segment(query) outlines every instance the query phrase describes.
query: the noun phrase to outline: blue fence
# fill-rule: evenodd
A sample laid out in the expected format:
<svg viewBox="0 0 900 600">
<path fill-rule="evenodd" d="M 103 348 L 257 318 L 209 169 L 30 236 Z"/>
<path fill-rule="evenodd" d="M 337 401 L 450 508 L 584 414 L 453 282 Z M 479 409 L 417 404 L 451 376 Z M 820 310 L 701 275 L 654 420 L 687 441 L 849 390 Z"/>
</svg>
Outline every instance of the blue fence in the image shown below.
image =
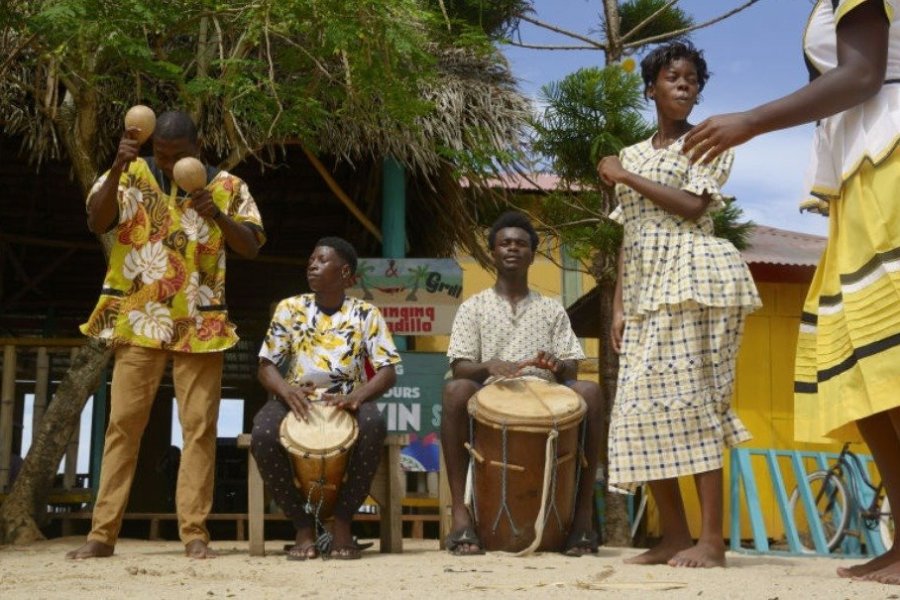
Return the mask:
<svg viewBox="0 0 900 600">
<path fill-rule="evenodd" d="M 853 467 L 843 469 L 843 478 L 849 492 L 848 507 L 850 514 L 846 535 L 838 548 L 829 550 L 824 529 L 818 517 L 815 497 L 806 477 L 813 471 L 826 470 L 837 461 L 838 453 L 763 449 L 733 448 L 731 452 L 731 473 L 730 478 L 731 500 L 731 549 L 735 551 L 774 554 L 857 557 L 879 555 L 885 551 L 878 528 L 868 529 L 860 516 L 858 506 L 868 507 L 875 493 L 862 481 L 862 474 Z M 788 550 L 781 550 L 770 547 L 753 466 L 763 460 L 772 485 L 783 525 Z M 789 468 L 793 473 L 805 519 L 806 548 L 801 542 L 800 531 L 790 508 L 790 492 L 786 489 L 783 468 Z M 741 514 L 741 500 L 743 496 L 750 521 L 753 548 L 742 547 Z M 856 455 L 860 460 L 860 466 L 866 474 L 872 459 L 867 455 Z M 860 495 L 855 498 L 851 490 Z M 810 471 L 806 465 L 814 465 Z"/>
</svg>

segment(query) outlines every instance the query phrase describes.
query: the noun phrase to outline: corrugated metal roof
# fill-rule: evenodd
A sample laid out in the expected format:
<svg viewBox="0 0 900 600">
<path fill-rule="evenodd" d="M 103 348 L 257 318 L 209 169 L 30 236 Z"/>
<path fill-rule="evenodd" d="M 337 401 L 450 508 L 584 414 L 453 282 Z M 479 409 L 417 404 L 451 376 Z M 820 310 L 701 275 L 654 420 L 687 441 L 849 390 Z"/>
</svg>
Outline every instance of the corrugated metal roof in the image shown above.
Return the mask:
<svg viewBox="0 0 900 600">
<path fill-rule="evenodd" d="M 744 259 L 751 264 L 766 264 L 796 266 L 816 266 L 825 247 L 826 241 L 825 237 L 760 225 L 756 225 L 752 231 L 747 249 L 742 252 Z M 559 176 L 551 173 L 514 173 L 487 180 L 487 184 L 494 187 L 518 191 L 551 191 L 564 189 Z M 577 190 L 582 189 L 577 184 L 573 184 L 570 189 Z"/>
<path fill-rule="evenodd" d="M 799 266 L 817 266 L 826 244 L 826 237 L 780 229 L 761 225 L 757 225 L 753 228 L 749 241 L 748 246 L 742 253 L 743 258 L 749 263 L 756 263 Z"/>
</svg>

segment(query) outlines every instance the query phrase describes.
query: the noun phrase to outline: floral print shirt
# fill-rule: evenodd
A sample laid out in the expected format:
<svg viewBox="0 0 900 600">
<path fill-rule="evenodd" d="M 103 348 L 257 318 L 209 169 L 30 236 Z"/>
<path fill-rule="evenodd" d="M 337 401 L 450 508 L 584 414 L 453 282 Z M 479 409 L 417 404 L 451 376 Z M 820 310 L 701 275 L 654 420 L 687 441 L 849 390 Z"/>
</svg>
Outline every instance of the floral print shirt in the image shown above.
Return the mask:
<svg viewBox="0 0 900 600">
<path fill-rule="evenodd" d="M 266 337 L 258 355 L 285 370 L 285 380 L 292 386 L 312 381 L 316 388 L 333 393 L 348 394 L 365 380 L 365 362 L 367 358 L 375 369 L 400 363 L 401 359 L 385 321 L 375 306 L 358 298 L 347 296 L 338 311 L 330 315 L 320 309 L 316 303 L 314 294 L 303 294 L 282 300 L 276 308 Z"/>
<path fill-rule="evenodd" d="M 110 232 L 113 242 L 98 304 L 81 330 L 86 335 L 110 340 L 115 344 L 124 344 L 182 352 L 212 352 L 225 350 L 238 342 L 234 324 L 229 321 L 225 301 L 225 242 L 223 233 L 213 220 L 203 218 L 192 208 L 189 197 L 174 185 L 170 194 L 165 193 L 144 159 L 137 158 L 121 176 L 118 189 L 118 221 Z M 224 171 L 218 171 L 206 187 L 211 191 L 214 203 L 231 218 L 250 227 L 261 246 L 265 240 L 260 214 L 245 182 Z M 108 177 L 108 171 L 97 180 L 88 197 L 88 202 Z"/>
</svg>

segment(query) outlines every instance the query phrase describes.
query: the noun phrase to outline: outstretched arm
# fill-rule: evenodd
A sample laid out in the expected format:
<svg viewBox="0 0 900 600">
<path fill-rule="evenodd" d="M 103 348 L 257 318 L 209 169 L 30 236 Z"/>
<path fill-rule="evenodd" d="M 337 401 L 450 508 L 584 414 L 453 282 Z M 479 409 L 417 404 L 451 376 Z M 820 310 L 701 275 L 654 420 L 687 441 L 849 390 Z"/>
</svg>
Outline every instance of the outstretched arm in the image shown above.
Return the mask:
<svg viewBox="0 0 900 600">
<path fill-rule="evenodd" d="M 868 99 L 877 93 L 883 84 L 887 61 L 889 26 L 881 0 L 865 0 L 861 5 L 853 9 L 840 20 L 837 27 L 837 51 L 838 65 L 795 92 L 771 102 L 743 112 L 715 116 L 705 120 L 687 134 L 683 150 L 694 159 L 709 162 L 727 149 L 745 142 L 760 134 L 818 120 L 848 109 Z"/>
</svg>

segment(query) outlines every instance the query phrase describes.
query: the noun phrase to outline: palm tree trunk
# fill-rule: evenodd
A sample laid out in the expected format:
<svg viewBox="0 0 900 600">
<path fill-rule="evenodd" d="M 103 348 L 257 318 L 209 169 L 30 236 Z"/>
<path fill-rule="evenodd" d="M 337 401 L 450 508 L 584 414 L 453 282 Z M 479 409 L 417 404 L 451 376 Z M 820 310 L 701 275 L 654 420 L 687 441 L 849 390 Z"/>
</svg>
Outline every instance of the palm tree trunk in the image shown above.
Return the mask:
<svg viewBox="0 0 900 600">
<path fill-rule="evenodd" d="M 39 528 L 39 522 L 45 518 L 47 499 L 57 467 L 65 452 L 66 447 L 80 420 L 80 416 L 88 397 L 95 391 L 112 352 L 106 343 L 91 338 L 74 356 L 71 366 L 58 388 L 41 421 L 21 470 L 9 495 L 0 507 L 0 543 L 25 544 L 45 538 Z"/>
</svg>

